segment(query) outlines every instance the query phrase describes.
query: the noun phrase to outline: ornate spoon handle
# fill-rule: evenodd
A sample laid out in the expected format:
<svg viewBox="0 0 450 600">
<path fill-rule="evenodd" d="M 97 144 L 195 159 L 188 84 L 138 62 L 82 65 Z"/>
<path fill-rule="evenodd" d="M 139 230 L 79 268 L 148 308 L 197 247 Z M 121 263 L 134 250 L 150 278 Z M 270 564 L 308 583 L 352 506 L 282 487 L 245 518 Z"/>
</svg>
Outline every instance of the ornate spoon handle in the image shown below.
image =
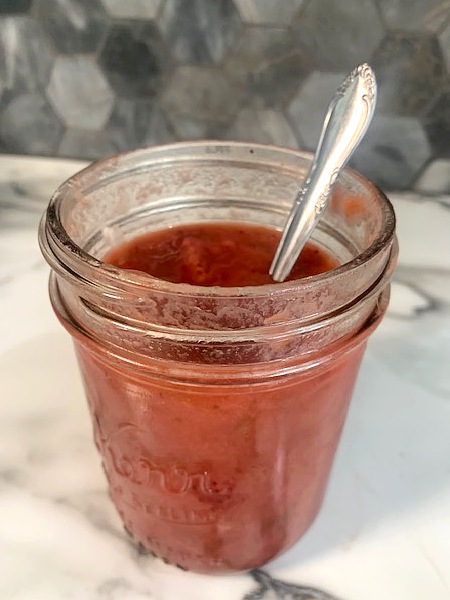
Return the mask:
<svg viewBox="0 0 450 600">
<path fill-rule="evenodd" d="M 361 64 L 351 72 L 338 89 L 328 108 L 318 145 L 309 173 L 302 188 L 296 198 L 270 268 L 270 274 L 275 281 L 284 281 L 289 274 L 302 248 L 308 240 L 317 224 L 326 205 L 337 177 L 363 137 L 371 121 L 376 103 L 377 88 L 374 74 L 369 64 Z"/>
</svg>

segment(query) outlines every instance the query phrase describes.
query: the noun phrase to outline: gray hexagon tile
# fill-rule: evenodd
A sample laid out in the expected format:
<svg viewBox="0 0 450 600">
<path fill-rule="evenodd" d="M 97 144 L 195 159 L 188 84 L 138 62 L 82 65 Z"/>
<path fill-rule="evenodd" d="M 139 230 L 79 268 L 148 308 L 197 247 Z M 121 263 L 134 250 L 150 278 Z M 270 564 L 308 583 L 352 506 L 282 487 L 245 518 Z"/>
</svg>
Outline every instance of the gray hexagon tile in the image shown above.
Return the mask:
<svg viewBox="0 0 450 600">
<path fill-rule="evenodd" d="M 214 137 L 223 133 L 230 124 L 240 108 L 241 102 L 240 94 L 236 90 L 230 81 L 220 70 L 211 67 L 183 66 L 177 69 L 162 97 L 162 104 L 178 136 L 187 139 L 196 139 L 202 137 Z"/>
<path fill-rule="evenodd" d="M 450 70 L 450 23 L 443 30 L 438 37 L 438 41 L 446 63 L 447 71 Z"/>
<path fill-rule="evenodd" d="M 2 0 L 0 4 L 0 14 L 14 14 L 26 12 L 30 9 L 33 0 Z"/>
<path fill-rule="evenodd" d="M 258 25 L 272 25 L 285 26 L 290 24 L 298 12 L 301 7 L 305 4 L 305 0 L 279 0 L 275 2 L 272 0 L 234 0 L 240 14 L 242 21 L 246 23 Z"/>
<path fill-rule="evenodd" d="M 108 26 L 107 16 L 99 0 L 34 0 L 32 13 L 46 32 L 59 52 L 68 54 L 75 53 L 87 53 L 96 51 L 102 42 Z"/>
<path fill-rule="evenodd" d="M 88 130 L 101 130 L 106 123 L 111 113 L 114 101 L 113 93 L 104 76 L 92 59 L 87 57 L 71 57 L 59 56 L 55 63 L 47 90 L 48 97 L 56 111 L 68 127 L 81 128 Z"/>
<path fill-rule="evenodd" d="M 425 30 L 436 32 L 442 29 L 450 17 L 450 0 L 378 0 L 381 12 L 389 29 L 407 30 L 416 32 Z"/>
<path fill-rule="evenodd" d="M 136 21 L 113 26 L 108 35 L 104 46 L 99 57 L 99 63 L 116 94 L 121 97 L 129 98 L 152 97 L 159 93 L 170 65 L 167 49 L 156 26 L 153 22 L 142 22 Z"/>
<path fill-rule="evenodd" d="M 51 69 L 55 59 L 54 53 L 49 45 L 38 24 L 30 16 L 21 16 L 14 18 L 8 17 L 0 19 L 0 77 L 6 89 L 13 90 L 16 95 L 26 91 L 33 91 L 43 87 L 47 84 Z"/>
<path fill-rule="evenodd" d="M 375 121 L 355 159 L 357 165 L 384 187 L 403 188 L 416 184 L 433 194 L 439 186 L 432 183 L 433 177 L 446 183 L 445 170 L 450 151 L 450 0 L 17 0 L 0 0 L 0 151 L 33 152 L 90 158 L 177 139 L 236 138 L 312 149 L 316 146 L 325 110 L 338 84 L 354 65 L 365 60 L 373 64 L 379 83 L 379 101 Z"/>
<path fill-rule="evenodd" d="M 162 5 L 162 0 L 101 0 L 104 7 L 111 17 L 118 19 L 155 19 Z"/>
<path fill-rule="evenodd" d="M 378 100 L 378 108 L 381 112 L 403 115 L 417 115 L 425 111 L 430 104 L 441 92 L 447 80 L 447 76 L 443 56 L 436 37 L 432 34 L 417 34 L 405 32 L 390 32 L 372 58 L 372 65 L 376 73 L 380 89 Z"/>
<path fill-rule="evenodd" d="M 170 0 L 166 0 L 164 7 L 159 18 L 160 27 L 175 59 L 181 64 L 189 64 L 208 65 L 220 62 L 234 41 L 237 32 L 241 24 L 238 12 L 232 0 Z"/>
<path fill-rule="evenodd" d="M 450 159 L 437 159 L 430 163 L 425 169 L 414 185 L 414 189 L 418 192 L 424 194 L 450 194 Z"/>
<path fill-rule="evenodd" d="M 375 180 L 383 189 L 407 189 L 414 181 L 418 173 L 431 157 L 432 151 L 423 127 L 417 119 L 404 116 L 389 116 L 377 115 L 370 127 L 365 138 L 355 153 L 351 165 L 370 179 Z"/>
<path fill-rule="evenodd" d="M 344 80 L 346 73 L 333 73 L 316 71 L 310 74 L 288 107 L 287 113 L 293 128 L 297 131 L 306 148 L 310 149 L 314 149 L 317 145 L 326 110 L 338 87 Z"/>
<path fill-rule="evenodd" d="M 303 50 L 300 40 L 295 31 L 269 27 L 260 28 L 250 27 L 243 32 L 226 61 L 224 67 L 234 81 L 234 85 L 244 91 L 253 104 L 261 107 L 282 107 L 290 100 L 312 68 L 313 62 L 310 56 Z"/>
<path fill-rule="evenodd" d="M 174 140 L 175 136 L 174 132 L 164 113 L 156 101 L 117 99 L 114 108 L 107 126 L 107 131 L 115 147 L 116 151 L 125 151 L 149 144 L 155 144 L 168 142 Z"/>
<path fill-rule="evenodd" d="M 3 143 L 7 143 L 12 151 L 17 152 L 36 154 L 51 154 L 56 152 L 59 140 L 63 131 L 62 126 L 53 110 L 39 93 L 27 93 L 15 97 L 6 107 L 0 117 L 0 133 Z"/>
<path fill-rule="evenodd" d="M 59 145 L 58 152 L 59 155 L 67 158 L 75 158 L 82 157 L 92 160 L 109 156 L 117 152 L 117 151 L 108 133 L 104 131 L 89 131 L 69 129 L 64 134 Z"/>
<path fill-rule="evenodd" d="M 375 0 L 347 0 L 343 1 L 329 0 L 311 0 L 302 12 L 297 26 L 298 34 L 303 44 L 313 55 L 318 66 L 324 70 L 348 71 L 356 65 L 369 59 L 382 40 L 385 32 L 381 17 L 375 4 Z"/>
<path fill-rule="evenodd" d="M 234 123 L 227 133 L 226 138 L 261 143 L 273 144 L 292 147 L 298 147 L 298 141 L 286 119 L 281 112 L 271 109 L 264 109 L 244 108 L 238 115 Z"/>
<path fill-rule="evenodd" d="M 431 106 L 423 120 L 425 128 L 434 151 L 438 156 L 450 158 L 450 89 L 443 90 L 443 92 L 432 106 Z"/>
</svg>

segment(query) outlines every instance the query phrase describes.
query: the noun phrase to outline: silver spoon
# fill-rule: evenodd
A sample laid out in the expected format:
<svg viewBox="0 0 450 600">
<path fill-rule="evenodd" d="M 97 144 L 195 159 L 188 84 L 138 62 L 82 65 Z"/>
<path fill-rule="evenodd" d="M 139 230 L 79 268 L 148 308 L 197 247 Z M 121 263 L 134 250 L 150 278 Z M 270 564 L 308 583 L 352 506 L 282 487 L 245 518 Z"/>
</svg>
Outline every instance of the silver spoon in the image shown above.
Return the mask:
<svg viewBox="0 0 450 600">
<path fill-rule="evenodd" d="M 275 281 L 284 282 L 293 267 L 303 247 L 308 240 L 319 221 L 330 196 L 334 184 L 339 174 L 363 137 L 371 121 L 376 103 L 377 91 L 375 76 L 370 66 L 364 63 L 353 70 L 338 89 L 328 108 L 318 145 L 310 170 L 302 188 L 296 197 L 270 268 L 270 274 Z"/>
</svg>

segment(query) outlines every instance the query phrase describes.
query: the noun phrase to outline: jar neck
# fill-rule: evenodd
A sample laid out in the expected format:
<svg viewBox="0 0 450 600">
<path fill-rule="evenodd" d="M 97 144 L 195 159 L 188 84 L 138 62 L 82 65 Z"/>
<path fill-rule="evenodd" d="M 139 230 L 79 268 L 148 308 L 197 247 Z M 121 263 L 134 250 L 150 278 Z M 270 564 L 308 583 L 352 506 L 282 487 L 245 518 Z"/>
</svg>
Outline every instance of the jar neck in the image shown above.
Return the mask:
<svg viewBox="0 0 450 600">
<path fill-rule="evenodd" d="M 281 319 L 278 313 L 268 315 L 266 322 L 255 327 L 247 326 L 240 329 L 196 329 L 163 325 L 156 322 L 155 304 L 151 303 L 151 318 L 147 318 L 147 302 L 131 306 L 120 300 L 107 299 L 100 303 L 97 295 L 93 304 L 85 296 L 74 293 L 74 287 L 64 279 L 53 273 L 50 282 L 50 292 L 54 308 L 60 319 L 73 336 L 114 356 L 121 356 L 124 361 L 140 365 L 145 369 L 151 360 L 154 370 L 167 371 L 168 363 L 177 365 L 185 375 L 193 364 L 216 368 L 226 366 L 229 379 L 231 370 L 238 365 L 266 365 L 273 372 L 284 375 L 294 368 L 306 370 L 317 364 L 329 362 L 333 357 L 346 351 L 363 342 L 380 321 L 387 307 L 389 296 L 389 282 L 394 267 L 396 252 L 395 243 L 383 272 L 372 286 L 351 303 L 332 312 L 318 315 L 307 320 L 294 317 L 291 310 L 287 319 L 287 305 L 283 305 Z M 179 306 L 176 311 L 182 311 L 185 318 L 188 313 L 185 305 Z M 196 310 L 205 310 L 204 306 L 196 303 Z M 168 306 L 166 300 L 157 314 Z M 138 318 L 129 317 L 136 309 Z M 215 314 L 213 305 L 207 307 Z M 219 379 L 225 375 L 220 370 Z"/>
<path fill-rule="evenodd" d="M 109 368 L 128 371 L 131 377 L 157 378 L 165 381 L 167 385 L 205 385 L 206 379 L 210 386 L 239 385 L 273 385 L 274 377 L 289 381 L 290 376 L 307 375 L 311 370 L 316 377 L 318 369 L 327 370 L 359 348 L 361 353 L 369 336 L 379 324 L 387 308 L 389 300 L 389 284 L 361 310 L 351 315 L 341 315 L 323 326 L 320 330 L 290 330 L 282 340 L 268 336 L 264 339 L 228 342 L 218 341 L 205 343 L 199 339 L 183 340 L 179 338 L 174 340 L 166 336 L 156 338 L 147 332 L 143 344 L 137 343 L 143 332 L 138 333 L 122 323 L 97 316 L 91 321 L 84 312 L 84 322 L 76 321 L 61 300 L 56 277 L 50 277 L 50 294 L 54 310 L 63 325 L 71 335 L 79 352 L 86 352 L 100 362 L 109 364 Z M 101 326 L 107 328 L 101 333 Z"/>
<path fill-rule="evenodd" d="M 251 363 L 286 359 L 292 355 L 316 353 L 337 341 L 356 335 L 374 316 L 388 286 L 397 255 L 394 214 L 389 201 L 367 181 L 351 171 L 345 171 L 336 185 L 333 196 L 315 233 L 315 242 L 335 255 L 342 264 L 336 269 L 320 275 L 286 283 L 242 288 L 204 288 L 166 282 L 136 272 L 121 270 L 103 263 L 101 259 L 112 247 L 144 231 L 161 229 L 176 223 L 232 220 L 282 228 L 299 186 L 310 165 L 311 156 L 300 152 L 253 145 L 201 142 L 149 149 L 127 154 L 91 166 L 61 187 L 52 199 L 40 227 L 40 242 L 43 253 L 52 268 L 51 294 L 56 311 L 66 323 L 88 339 L 145 356 L 165 357 L 169 360 L 218 364 Z"/>
</svg>

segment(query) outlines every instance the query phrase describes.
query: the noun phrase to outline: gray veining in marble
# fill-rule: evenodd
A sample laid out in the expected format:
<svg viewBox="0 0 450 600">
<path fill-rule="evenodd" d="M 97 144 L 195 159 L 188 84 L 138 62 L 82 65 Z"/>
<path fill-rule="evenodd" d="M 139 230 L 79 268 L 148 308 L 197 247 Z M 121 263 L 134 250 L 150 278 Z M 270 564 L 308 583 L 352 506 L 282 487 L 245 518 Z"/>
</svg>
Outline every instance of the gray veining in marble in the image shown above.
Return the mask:
<svg viewBox="0 0 450 600">
<path fill-rule="evenodd" d="M 288 583 L 275 579 L 262 570 L 254 570 L 251 574 L 258 585 L 257 589 L 246 594 L 243 600 L 269 600 L 273 598 L 277 600 L 338 600 L 336 597 L 324 591 L 308 586 L 302 586 Z"/>
</svg>

